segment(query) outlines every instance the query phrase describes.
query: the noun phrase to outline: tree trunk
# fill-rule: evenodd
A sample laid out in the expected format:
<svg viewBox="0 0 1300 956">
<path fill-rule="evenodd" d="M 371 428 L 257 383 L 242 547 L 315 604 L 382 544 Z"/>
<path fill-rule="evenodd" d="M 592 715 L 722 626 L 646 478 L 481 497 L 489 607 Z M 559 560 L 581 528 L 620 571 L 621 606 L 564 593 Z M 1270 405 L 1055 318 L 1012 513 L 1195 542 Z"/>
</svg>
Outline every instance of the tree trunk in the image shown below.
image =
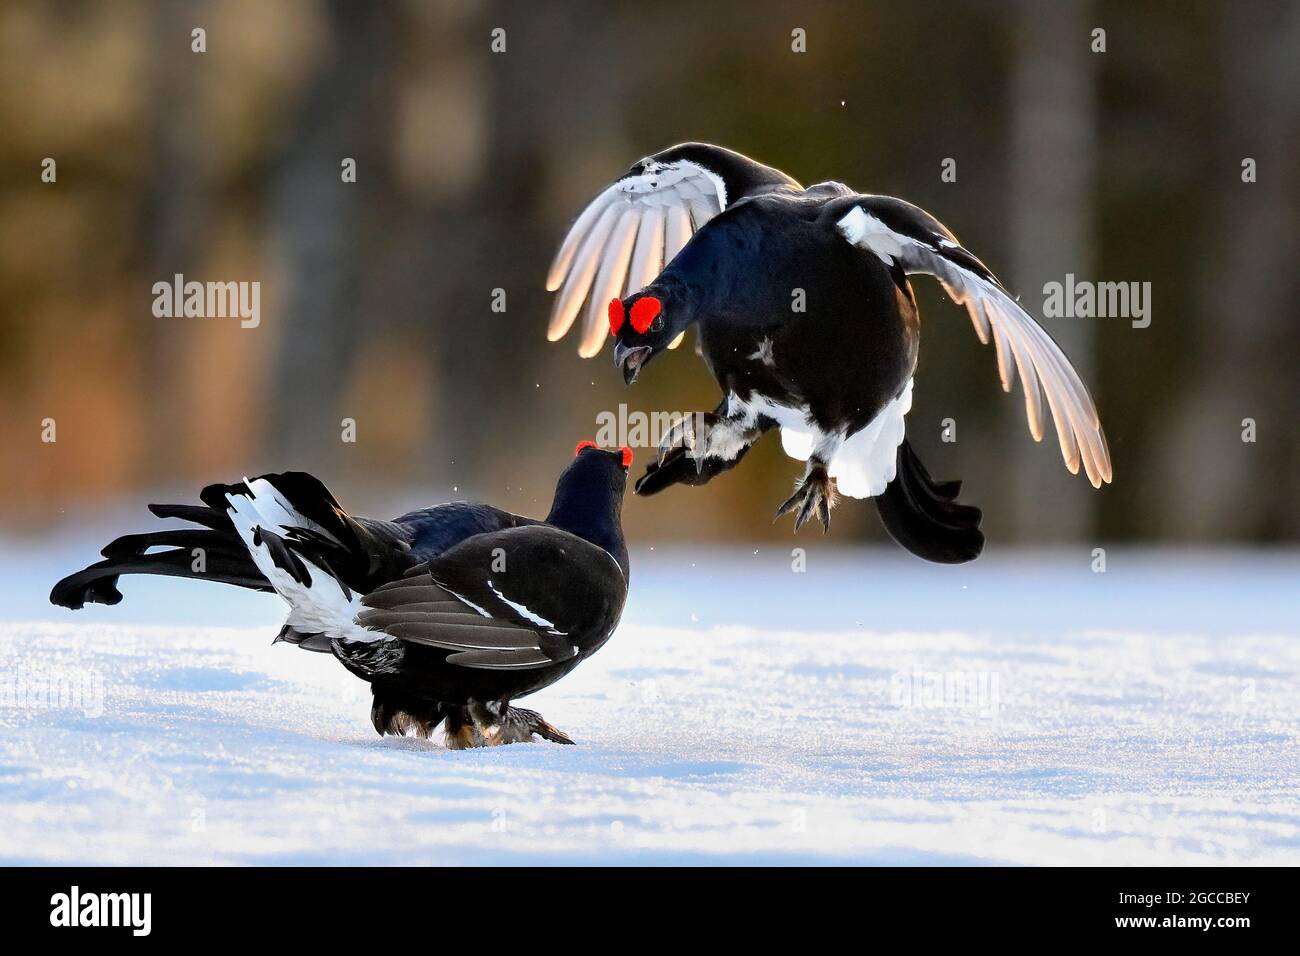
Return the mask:
<svg viewBox="0 0 1300 956">
<path fill-rule="evenodd" d="M 1094 222 L 1091 213 L 1096 150 L 1095 127 L 1094 57 L 1106 55 L 1091 52 L 1092 9 L 1089 0 L 1061 0 L 1051 3 L 1020 0 L 1017 19 L 1018 43 L 1012 90 L 1012 129 L 1010 215 L 1012 271 L 1006 279 L 1028 310 L 1047 327 L 1091 389 L 1095 332 L 1090 319 L 1042 319 L 1043 285 L 1073 272 L 1080 279 L 1093 279 Z M 1013 479 L 1008 513 L 1013 516 L 1015 539 L 1022 541 L 1079 540 L 1093 531 L 1096 496 L 1083 478 L 1071 478 L 1063 469 L 1050 423 L 1040 446 L 1029 439 L 1022 409 L 1018 406 L 1006 438 Z"/>
</svg>

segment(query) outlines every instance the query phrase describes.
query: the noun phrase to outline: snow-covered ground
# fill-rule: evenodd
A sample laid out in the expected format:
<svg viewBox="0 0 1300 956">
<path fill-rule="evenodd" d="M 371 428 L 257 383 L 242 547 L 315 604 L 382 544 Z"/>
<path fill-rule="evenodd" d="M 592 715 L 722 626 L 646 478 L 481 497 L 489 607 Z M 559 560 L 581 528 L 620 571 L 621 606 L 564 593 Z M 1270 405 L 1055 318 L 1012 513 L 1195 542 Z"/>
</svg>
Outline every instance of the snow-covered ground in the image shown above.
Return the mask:
<svg viewBox="0 0 1300 956">
<path fill-rule="evenodd" d="M 368 690 L 327 657 L 269 644 L 283 614 L 276 598 L 188 582 L 130 578 L 122 606 L 71 613 L 43 603 L 53 578 L 88 559 L 94 548 L 0 551 L 5 623 L 0 623 L 0 863 L 560 863 L 790 862 L 1098 864 L 1300 863 L 1300 627 L 1296 622 L 1300 555 L 1108 552 L 1106 573 L 1093 573 L 1090 552 L 996 553 L 962 569 L 925 566 L 899 551 L 836 551 L 807 536 L 807 572 L 793 572 L 790 552 L 775 549 L 634 553 L 633 599 L 612 642 L 568 678 L 527 702 L 579 741 L 449 753 L 439 743 L 376 737 L 368 723 Z"/>
</svg>

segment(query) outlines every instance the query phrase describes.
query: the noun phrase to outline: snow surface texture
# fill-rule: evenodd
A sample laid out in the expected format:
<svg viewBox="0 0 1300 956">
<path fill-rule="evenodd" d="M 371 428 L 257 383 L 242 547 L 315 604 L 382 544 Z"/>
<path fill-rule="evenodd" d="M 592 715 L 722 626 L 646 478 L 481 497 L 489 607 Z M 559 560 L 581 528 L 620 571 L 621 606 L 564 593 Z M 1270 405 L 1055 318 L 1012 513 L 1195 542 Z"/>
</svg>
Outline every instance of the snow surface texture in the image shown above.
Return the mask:
<svg viewBox="0 0 1300 956">
<path fill-rule="evenodd" d="M 1300 645 L 1295 618 L 1300 556 L 1230 554 L 1195 557 L 1110 551 L 1105 574 L 1092 573 L 1090 552 L 989 556 L 961 569 L 926 566 L 898 551 L 842 552 L 808 541 L 807 573 L 794 573 L 786 550 L 633 553 L 633 599 L 612 642 L 569 677 L 526 701 L 579 742 L 577 747 L 538 744 L 449 753 L 440 743 L 377 737 L 368 724 L 369 690 L 329 658 L 270 643 L 284 612 L 276 598 L 191 582 L 127 579 L 123 605 L 72 613 L 43 604 L 50 582 L 94 551 L 64 549 L 0 561 L 8 622 L 0 625 L 0 863 L 973 863 L 1064 864 L 1300 863 Z"/>
</svg>

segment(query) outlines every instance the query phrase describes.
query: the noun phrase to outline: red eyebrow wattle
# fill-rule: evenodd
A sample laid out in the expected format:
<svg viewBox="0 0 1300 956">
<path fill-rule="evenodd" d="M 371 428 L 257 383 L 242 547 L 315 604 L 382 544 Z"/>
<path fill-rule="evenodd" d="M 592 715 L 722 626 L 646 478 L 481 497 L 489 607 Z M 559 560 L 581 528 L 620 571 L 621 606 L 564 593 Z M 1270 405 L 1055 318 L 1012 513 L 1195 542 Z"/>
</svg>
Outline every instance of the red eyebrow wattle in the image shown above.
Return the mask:
<svg viewBox="0 0 1300 956">
<path fill-rule="evenodd" d="M 579 453 L 586 448 L 596 448 L 598 447 L 597 443 L 591 440 L 582 440 L 576 445 L 574 454 L 575 458 Z"/>
<path fill-rule="evenodd" d="M 660 312 L 662 308 L 660 300 L 653 296 L 645 296 L 633 304 L 631 312 L 631 325 L 636 332 L 643 334 L 647 331 L 651 323 Z"/>
<path fill-rule="evenodd" d="M 621 299 L 615 298 L 610 301 L 608 308 L 608 312 L 611 334 L 616 335 L 623 324 L 625 317 L 624 308 Z"/>
</svg>

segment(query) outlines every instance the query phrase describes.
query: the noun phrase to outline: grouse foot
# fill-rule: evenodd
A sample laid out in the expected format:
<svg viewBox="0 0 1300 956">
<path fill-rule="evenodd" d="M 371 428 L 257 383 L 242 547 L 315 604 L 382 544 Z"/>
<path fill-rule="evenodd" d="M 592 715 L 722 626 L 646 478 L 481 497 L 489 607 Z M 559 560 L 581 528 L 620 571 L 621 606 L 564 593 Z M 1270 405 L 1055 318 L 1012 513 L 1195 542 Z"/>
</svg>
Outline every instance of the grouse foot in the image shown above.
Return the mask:
<svg viewBox="0 0 1300 956">
<path fill-rule="evenodd" d="M 657 464 L 662 467 L 668 458 L 680 449 L 694 462 L 697 472 L 702 471 L 705 458 L 709 456 L 713 447 L 720 442 L 720 436 L 732 423 L 711 412 L 698 412 L 682 416 L 663 434 L 657 453 Z M 719 434 L 719 438 L 715 438 L 715 432 Z"/>
<path fill-rule="evenodd" d="M 547 722 L 536 711 L 510 706 L 504 702 L 492 701 L 487 703 L 473 702 L 452 712 L 447 719 L 445 731 L 447 748 L 454 750 L 503 745 L 515 743 L 531 742 L 533 735 L 561 744 L 573 745 L 574 741 L 566 734 Z"/>
<path fill-rule="evenodd" d="M 822 524 L 824 533 L 829 530 L 830 510 L 835 505 L 837 498 L 836 480 L 829 476 L 823 464 L 815 462 L 810 464 L 805 476 L 799 481 L 793 494 L 777 509 L 774 520 L 798 508 L 798 513 L 795 520 L 796 533 L 815 513 Z"/>
</svg>

